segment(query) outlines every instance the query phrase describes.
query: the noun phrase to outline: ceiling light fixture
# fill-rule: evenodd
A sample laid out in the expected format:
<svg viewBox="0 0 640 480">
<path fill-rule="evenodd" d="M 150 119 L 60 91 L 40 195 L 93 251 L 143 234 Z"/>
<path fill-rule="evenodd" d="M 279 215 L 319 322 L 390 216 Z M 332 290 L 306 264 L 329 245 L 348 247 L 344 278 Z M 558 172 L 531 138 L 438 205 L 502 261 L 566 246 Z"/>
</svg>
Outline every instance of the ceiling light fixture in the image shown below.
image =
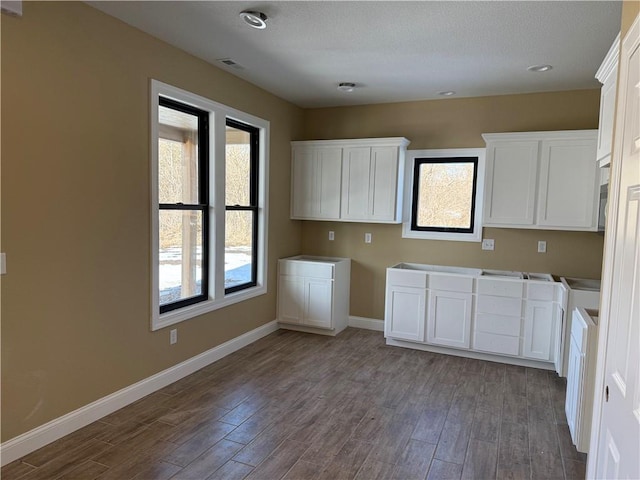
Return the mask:
<svg viewBox="0 0 640 480">
<path fill-rule="evenodd" d="M 356 85 L 355 83 L 349 82 L 342 82 L 338 85 L 337 89 L 342 92 L 348 93 L 351 92 L 355 89 Z"/>
<path fill-rule="evenodd" d="M 456 94 L 456 92 L 454 91 L 442 91 L 438 92 L 438 95 L 445 96 L 452 96 Z"/>
<path fill-rule="evenodd" d="M 538 65 L 534 65 L 527 67 L 527 70 L 533 72 L 545 72 L 549 71 L 553 68 L 551 65 L 545 64 L 542 64 Z"/>
<path fill-rule="evenodd" d="M 250 26 L 257 29 L 265 29 L 267 25 L 266 26 L 266 22 L 268 18 L 266 14 L 256 11 L 245 10 L 239 14 L 242 19 Z"/>
</svg>

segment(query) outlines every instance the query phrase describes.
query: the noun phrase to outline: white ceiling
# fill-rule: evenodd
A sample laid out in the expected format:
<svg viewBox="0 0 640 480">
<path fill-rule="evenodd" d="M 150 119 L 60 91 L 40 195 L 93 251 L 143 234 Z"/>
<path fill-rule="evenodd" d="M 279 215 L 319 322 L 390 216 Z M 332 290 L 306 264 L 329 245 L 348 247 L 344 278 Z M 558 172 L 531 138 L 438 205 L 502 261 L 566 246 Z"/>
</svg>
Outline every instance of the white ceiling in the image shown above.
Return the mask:
<svg viewBox="0 0 640 480">
<path fill-rule="evenodd" d="M 619 30 L 621 5 L 618 1 L 558 1 L 465 1 L 371 1 L 255 1 L 114 1 L 87 2 L 95 7 L 302 107 L 319 107 L 394 102 L 437 98 L 440 91 L 453 90 L 461 97 L 593 88 L 599 87 L 594 75 Z M 257 30 L 246 25 L 237 14 L 244 9 L 260 10 L 269 16 L 267 30 Z M 552 64 L 554 69 L 546 73 L 530 73 L 525 68 L 535 64 Z M 336 89 L 339 82 L 355 82 L 359 87 L 349 95 Z M 223 66 L 218 60 L 230 57 L 244 69 Z"/>
</svg>

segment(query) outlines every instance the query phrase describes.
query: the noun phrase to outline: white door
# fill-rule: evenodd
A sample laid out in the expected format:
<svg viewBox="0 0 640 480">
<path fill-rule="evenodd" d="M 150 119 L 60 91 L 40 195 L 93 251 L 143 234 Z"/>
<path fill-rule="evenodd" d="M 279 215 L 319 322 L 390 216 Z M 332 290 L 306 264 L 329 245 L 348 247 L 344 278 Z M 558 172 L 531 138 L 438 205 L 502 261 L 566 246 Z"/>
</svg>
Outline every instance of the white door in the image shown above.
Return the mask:
<svg viewBox="0 0 640 480">
<path fill-rule="evenodd" d="M 552 302 L 527 300 L 525 308 L 523 348 L 523 356 L 530 358 L 546 361 L 553 359 L 552 353 L 556 345 L 554 341 L 554 311 Z"/>
<path fill-rule="evenodd" d="M 371 158 L 371 147 L 351 147 L 343 149 L 343 169 L 342 176 L 343 180 L 342 191 L 342 198 L 343 198 L 341 215 L 343 219 L 358 220 L 365 220 L 369 218 Z"/>
<path fill-rule="evenodd" d="M 304 284 L 304 325 L 322 328 L 332 328 L 333 280 L 327 279 L 322 279 L 306 278 Z"/>
<path fill-rule="evenodd" d="M 498 142 L 488 145 L 487 152 L 486 195 L 484 217 L 484 224 L 509 225 L 533 225 L 535 208 L 538 165 L 538 141 L 512 141 L 508 142 Z"/>
<path fill-rule="evenodd" d="M 604 278 L 602 294 L 601 325 L 607 327 L 604 346 L 604 373 L 600 364 L 598 379 L 604 382 L 596 387 L 604 389 L 596 395 L 594 422 L 598 426 L 592 438 L 592 450 L 598 451 L 594 467 L 590 461 L 587 476 L 612 479 L 616 478 L 639 479 L 640 473 L 640 245 L 640 15 L 623 41 L 621 60 L 617 122 L 614 151 L 611 194 L 605 244 Z"/>
<path fill-rule="evenodd" d="M 370 216 L 371 220 L 392 222 L 396 219 L 397 205 L 398 165 L 398 147 L 376 147 L 371 149 L 371 170 L 370 183 L 371 187 L 370 202 Z"/>
<path fill-rule="evenodd" d="M 429 294 L 429 314 L 427 318 L 427 335 L 428 343 L 469 349 L 470 345 L 471 310 L 472 300 L 472 293 L 465 293 L 431 290 Z"/>
<path fill-rule="evenodd" d="M 385 324 L 387 328 L 386 336 L 395 339 L 419 342 L 424 342 L 424 335 L 426 315 L 426 289 L 397 286 L 390 286 L 387 295 L 386 301 Z"/>
<path fill-rule="evenodd" d="M 598 166 L 594 160 L 596 156 L 596 139 L 588 139 L 546 140 L 542 142 L 540 168 L 540 177 L 539 200 L 537 224 L 543 226 L 593 229 L 597 229 L 597 203 L 599 199 L 599 178 L 597 174 Z"/>
<path fill-rule="evenodd" d="M 301 324 L 303 319 L 304 303 L 304 277 L 285 275 L 280 275 L 278 289 L 278 320 L 286 323 Z"/>
</svg>

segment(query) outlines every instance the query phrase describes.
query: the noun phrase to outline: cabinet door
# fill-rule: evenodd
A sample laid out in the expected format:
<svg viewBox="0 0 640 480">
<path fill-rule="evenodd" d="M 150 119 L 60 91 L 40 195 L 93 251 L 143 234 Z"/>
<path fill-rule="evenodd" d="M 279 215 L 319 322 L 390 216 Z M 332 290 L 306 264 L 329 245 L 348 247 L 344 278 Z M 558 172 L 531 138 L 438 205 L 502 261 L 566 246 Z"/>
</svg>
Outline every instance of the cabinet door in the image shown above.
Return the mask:
<svg viewBox="0 0 640 480">
<path fill-rule="evenodd" d="M 546 361 L 553 360 L 553 354 L 555 349 L 554 334 L 554 319 L 553 304 L 550 302 L 536 301 L 527 301 L 525 309 L 524 328 L 524 338 L 523 355 L 526 357 Z"/>
<path fill-rule="evenodd" d="M 426 313 L 426 289 L 396 286 L 390 286 L 387 292 L 387 296 L 385 306 L 385 335 L 391 338 L 419 342 L 424 342 L 424 336 Z"/>
<path fill-rule="evenodd" d="M 280 275 L 278 287 L 278 320 L 282 322 L 289 323 L 299 324 L 303 323 L 303 314 L 305 307 L 304 282 L 304 278 L 298 276 Z"/>
<path fill-rule="evenodd" d="M 339 219 L 340 213 L 341 170 L 342 160 L 342 149 L 333 147 L 299 147 L 293 150 L 292 171 L 292 203 L 291 212 L 293 218 L 324 219 Z"/>
<path fill-rule="evenodd" d="M 315 188 L 317 193 L 316 198 L 317 209 L 314 213 L 314 217 L 320 219 L 340 219 L 340 213 L 341 172 L 342 168 L 342 148 L 318 148 L 316 160 L 315 177 L 316 183 Z"/>
<path fill-rule="evenodd" d="M 580 351 L 580 349 L 572 338 L 569 350 L 569 357 L 567 379 L 567 387 L 565 405 L 565 411 L 569 428 L 574 445 L 577 443 L 578 435 L 577 429 L 580 419 L 580 392 L 584 367 L 584 358 Z"/>
<path fill-rule="evenodd" d="M 398 183 L 398 147 L 373 147 L 371 151 L 370 200 L 370 207 L 369 211 L 370 219 L 376 221 L 389 222 L 400 221 L 400 218 L 396 218 L 398 193 L 397 189 Z"/>
<path fill-rule="evenodd" d="M 326 279 L 306 278 L 304 282 L 304 305 L 303 324 L 309 326 L 324 328 L 332 328 L 333 284 L 333 280 Z"/>
<path fill-rule="evenodd" d="M 314 185 L 315 149 L 309 148 L 297 148 L 293 150 L 292 169 L 292 186 L 291 209 L 291 214 L 293 218 L 308 218 L 313 216 L 313 210 L 315 190 Z"/>
<path fill-rule="evenodd" d="M 431 290 L 429 294 L 429 313 L 427 319 L 427 343 L 463 348 L 470 348 L 471 309 L 472 301 L 472 294 L 466 293 Z"/>
<path fill-rule="evenodd" d="M 596 140 L 587 139 L 585 140 L 547 140 L 542 142 L 540 182 L 540 189 L 537 220 L 538 225 L 558 228 L 592 230 L 597 230 L 597 203 L 599 199 L 599 190 L 597 174 L 597 165 L 594 160 L 596 155 Z"/>
<path fill-rule="evenodd" d="M 341 215 L 343 219 L 352 220 L 365 220 L 369 218 L 370 193 L 371 161 L 371 148 L 367 147 L 352 147 L 343 149 L 342 172 L 343 183 L 342 186 L 342 204 Z"/>
<path fill-rule="evenodd" d="M 604 160 L 612 154 L 612 147 L 615 107 L 617 79 L 617 68 L 614 68 L 610 73 L 601 89 L 600 108 L 597 147 L 597 160 L 603 163 L 599 166 L 603 166 L 611 162 Z"/>
<path fill-rule="evenodd" d="M 507 225 L 533 225 L 536 200 L 536 191 L 538 168 L 538 141 L 510 141 L 490 143 L 487 147 L 487 164 L 484 218 L 484 224 Z"/>
</svg>

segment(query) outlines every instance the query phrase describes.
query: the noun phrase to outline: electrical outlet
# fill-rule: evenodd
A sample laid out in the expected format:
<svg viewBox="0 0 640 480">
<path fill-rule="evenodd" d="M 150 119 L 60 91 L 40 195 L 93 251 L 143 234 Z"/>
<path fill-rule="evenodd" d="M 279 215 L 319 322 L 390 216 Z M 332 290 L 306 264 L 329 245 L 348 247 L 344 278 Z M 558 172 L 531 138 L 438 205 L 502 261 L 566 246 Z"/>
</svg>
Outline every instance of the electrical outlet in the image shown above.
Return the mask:
<svg viewBox="0 0 640 480">
<path fill-rule="evenodd" d="M 372 234 L 370 233 L 365 233 L 364 240 L 364 242 L 369 244 L 372 243 Z"/>
<path fill-rule="evenodd" d="M 494 239 L 483 239 L 482 242 L 482 250 L 486 250 L 493 251 L 494 249 Z"/>
<path fill-rule="evenodd" d="M 538 250 L 537 248 L 538 253 L 546 253 L 547 249 L 547 242 L 545 241 L 538 241 Z"/>
<path fill-rule="evenodd" d="M 177 329 L 174 329 L 170 330 L 170 344 L 172 345 L 177 343 Z"/>
<path fill-rule="evenodd" d="M 6 254 L 4 253 L 0 253 L 0 274 L 4 275 L 5 273 L 6 275 Z"/>
<path fill-rule="evenodd" d="M 328 240 L 330 241 L 334 241 L 335 239 L 335 235 L 334 231 L 329 231 L 328 236 Z"/>
</svg>

